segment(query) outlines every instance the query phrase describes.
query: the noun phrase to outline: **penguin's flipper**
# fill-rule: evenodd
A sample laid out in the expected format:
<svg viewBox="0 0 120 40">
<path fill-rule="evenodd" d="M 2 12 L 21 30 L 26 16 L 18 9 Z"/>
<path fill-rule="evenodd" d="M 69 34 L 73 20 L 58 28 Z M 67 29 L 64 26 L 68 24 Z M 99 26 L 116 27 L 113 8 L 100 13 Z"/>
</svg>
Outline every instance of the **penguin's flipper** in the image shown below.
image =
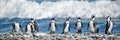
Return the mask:
<svg viewBox="0 0 120 40">
<path fill-rule="evenodd" d="M 34 25 L 35 31 L 39 32 L 39 30 L 37 22 L 35 20 Z"/>
<path fill-rule="evenodd" d="M 55 26 L 58 31 L 58 29 L 57 24 L 55 22 Z"/>
<path fill-rule="evenodd" d="M 64 32 L 60 33 L 63 34 L 64 34 Z"/>
<path fill-rule="evenodd" d="M 77 23 L 76 21 L 74 29 L 76 29 L 77 25 Z"/>
<path fill-rule="evenodd" d="M 90 26 L 88 22 L 87 30 L 89 26 Z"/>
<path fill-rule="evenodd" d="M 25 31 L 26 33 L 27 31 L 27 26 L 26 24 Z"/>
<path fill-rule="evenodd" d="M 48 30 L 50 30 L 51 24 L 50 22 L 49 25 L 47 29 Z"/>
<path fill-rule="evenodd" d="M 63 28 L 63 32 L 66 26 L 66 23 L 64 23 Z"/>
<path fill-rule="evenodd" d="M 69 32 L 70 30 L 70 24 L 69 26 Z"/>
<path fill-rule="evenodd" d="M 13 22 L 12 25 L 13 26 L 15 26 Z"/>
<path fill-rule="evenodd" d="M 15 27 L 15 24 L 13 22 L 12 26 L 14 30 Z"/>
<path fill-rule="evenodd" d="M 20 26 L 19 24 L 20 28 L 21 30 L 22 28 L 21 24 Z"/>
<path fill-rule="evenodd" d="M 19 25 L 21 30 L 23 31 L 23 29 L 21 25 Z"/>
<path fill-rule="evenodd" d="M 99 33 L 99 27 L 97 30 L 97 33 Z"/>
<path fill-rule="evenodd" d="M 81 21 L 81 29 L 83 25 Z"/>
<path fill-rule="evenodd" d="M 12 32 L 14 32 L 15 26 L 13 22 L 12 27 Z"/>
<path fill-rule="evenodd" d="M 93 22 L 93 27 L 95 28 L 97 24 L 97 22 Z"/>
<path fill-rule="evenodd" d="M 12 29 L 12 32 L 14 32 L 14 29 Z"/>
</svg>

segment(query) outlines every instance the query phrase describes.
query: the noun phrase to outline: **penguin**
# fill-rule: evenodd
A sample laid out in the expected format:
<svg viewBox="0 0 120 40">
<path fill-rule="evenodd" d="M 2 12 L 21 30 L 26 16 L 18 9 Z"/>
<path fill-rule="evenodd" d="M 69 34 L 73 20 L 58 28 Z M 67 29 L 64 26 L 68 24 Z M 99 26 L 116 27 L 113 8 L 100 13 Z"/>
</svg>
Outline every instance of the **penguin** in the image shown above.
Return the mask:
<svg viewBox="0 0 120 40">
<path fill-rule="evenodd" d="M 79 30 L 77 32 L 77 33 L 81 33 L 82 29 L 82 27 L 81 18 L 79 16 L 75 25 L 75 29 Z"/>
<path fill-rule="evenodd" d="M 94 19 L 95 21 L 95 16 L 92 16 L 92 18 L 89 23 L 90 24 L 88 24 L 90 29 L 90 33 L 95 33 L 95 24 Z"/>
<path fill-rule="evenodd" d="M 99 31 L 99 27 L 96 22 L 94 26 L 95 26 L 95 33 L 98 33 Z"/>
<path fill-rule="evenodd" d="M 62 34 L 68 34 L 68 31 L 70 31 L 70 24 L 69 19 L 68 17 L 64 23 L 64 26 Z"/>
<path fill-rule="evenodd" d="M 31 22 L 33 26 L 32 27 L 32 28 L 34 32 L 39 32 L 37 23 L 35 19 L 33 18 L 31 18 Z"/>
<path fill-rule="evenodd" d="M 20 31 L 22 28 L 20 24 L 16 21 L 17 22 L 15 22 L 12 24 L 13 28 L 12 27 L 12 32 L 20 32 Z"/>
<path fill-rule="evenodd" d="M 57 28 L 57 26 L 55 22 L 54 18 L 52 18 L 50 23 L 49 24 L 48 30 L 49 28 L 51 30 L 50 34 L 54 34 Z"/>
<path fill-rule="evenodd" d="M 33 27 L 32 23 L 28 23 L 30 24 L 27 24 L 26 29 L 26 33 L 31 33 L 32 31 L 32 25 Z"/>
<path fill-rule="evenodd" d="M 112 23 L 111 18 L 109 15 L 107 18 L 106 24 L 107 22 L 106 27 L 105 34 L 111 34 L 112 29 L 113 25 L 113 21 Z"/>
</svg>

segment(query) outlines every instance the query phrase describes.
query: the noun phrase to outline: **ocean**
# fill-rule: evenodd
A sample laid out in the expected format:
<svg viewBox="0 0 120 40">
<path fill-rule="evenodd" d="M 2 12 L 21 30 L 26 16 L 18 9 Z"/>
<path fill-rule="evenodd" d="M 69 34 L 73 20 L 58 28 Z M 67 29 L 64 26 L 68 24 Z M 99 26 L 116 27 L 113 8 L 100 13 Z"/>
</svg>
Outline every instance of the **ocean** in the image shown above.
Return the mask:
<svg viewBox="0 0 120 40">
<path fill-rule="evenodd" d="M 25 33 L 25 29 L 27 24 L 32 21 L 29 19 L 31 18 L 1 18 L 0 21 L 0 33 L 11 33 L 12 31 L 12 23 L 16 21 L 18 21 L 22 27 L 22 28 L 21 32 Z M 47 30 L 50 22 L 51 21 L 50 18 L 45 18 L 43 19 L 36 19 L 36 21 L 38 25 L 39 30 L 40 32 L 49 33 L 50 31 L 51 30 Z M 104 34 L 105 33 L 106 23 L 106 19 L 104 18 L 96 18 L 95 22 L 97 22 L 97 24 L 99 27 L 99 34 Z M 61 34 L 63 30 L 64 22 L 66 19 L 64 18 L 55 18 L 55 22 L 56 20 L 58 31 L 57 29 L 55 33 L 57 34 Z M 119 29 L 120 29 L 119 25 L 120 27 L 120 19 L 112 19 L 113 23 L 113 29 L 112 34 L 119 34 L 120 33 Z M 89 29 L 87 29 L 89 21 L 90 21 L 90 18 L 82 18 L 81 20 L 83 25 L 82 28 L 82 33 L 89 33 Z M 75 27 L 75 23 L 77 20 L 77 18 L 70 18 L 69 22 L 70 20 L 70 29 L 69 33 L 73 34 L 78 31 L 76 30 L 78 29 L 73 28 Z"/>
</svg>

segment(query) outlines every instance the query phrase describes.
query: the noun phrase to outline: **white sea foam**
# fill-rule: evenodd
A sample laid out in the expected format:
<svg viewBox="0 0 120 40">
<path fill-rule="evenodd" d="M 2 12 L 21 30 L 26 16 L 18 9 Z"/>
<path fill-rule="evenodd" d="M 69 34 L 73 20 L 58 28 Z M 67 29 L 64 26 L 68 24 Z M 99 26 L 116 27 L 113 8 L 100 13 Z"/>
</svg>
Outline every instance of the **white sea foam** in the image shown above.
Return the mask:
<svg viewBox="0 0 120 40">
<path fill-rule="evenodd" d="M 119 3 L 120 4 L 119 2 L 103 1 L 96 1 L 92 2 L 84 1 L 65 1 L 49 2 L 42 2 L 40 3 L 31 1 L 23 0 L 0 0 L 0 18 L 12 18 L 16 17 L 23 18 L 39 18 L 37 19 L 52 17 L 69 17 L 67 16 L 74 17 L 79 17 L 77 16 L 89 18 L 92 16 L 90 15 L 96 15 L 94 16 L 102 18 L 105 17 L 109 15 L 112 17 L 119 18 L 120 16 L 120 7 Z"/>
</svg>

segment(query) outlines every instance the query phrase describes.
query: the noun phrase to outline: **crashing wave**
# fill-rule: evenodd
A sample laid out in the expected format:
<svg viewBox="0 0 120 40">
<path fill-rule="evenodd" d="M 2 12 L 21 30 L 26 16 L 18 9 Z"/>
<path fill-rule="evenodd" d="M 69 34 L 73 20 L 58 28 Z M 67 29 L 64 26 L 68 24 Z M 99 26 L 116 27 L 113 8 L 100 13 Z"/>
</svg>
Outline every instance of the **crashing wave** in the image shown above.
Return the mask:
<svg viewBox="0 0 120 40">
<path fill-rule="evenodd" d="M 74 17 L 83 17 L 90 18 L 92 14 L 93 15 L 94 15 L 99 18 L 107 17 L 108 15 L 115 18 L 119 18 L 120 16 L 120 5 L 117 4 L 120 4 L 115 2 L 109 1 L 96 1 L 92 2 L 84 1 L 65 1 L 49 2 L 45 2 L 47 1 L 39 3 L 33 1 L 21 0 L 0 0 L 0 16 L 1 14 L 0 18 L 16 18 L 14 17 L 23 18 L 39 18 L 37 19 L 52 17 L 69 17 L 67 16 Z"/>
</svg>

